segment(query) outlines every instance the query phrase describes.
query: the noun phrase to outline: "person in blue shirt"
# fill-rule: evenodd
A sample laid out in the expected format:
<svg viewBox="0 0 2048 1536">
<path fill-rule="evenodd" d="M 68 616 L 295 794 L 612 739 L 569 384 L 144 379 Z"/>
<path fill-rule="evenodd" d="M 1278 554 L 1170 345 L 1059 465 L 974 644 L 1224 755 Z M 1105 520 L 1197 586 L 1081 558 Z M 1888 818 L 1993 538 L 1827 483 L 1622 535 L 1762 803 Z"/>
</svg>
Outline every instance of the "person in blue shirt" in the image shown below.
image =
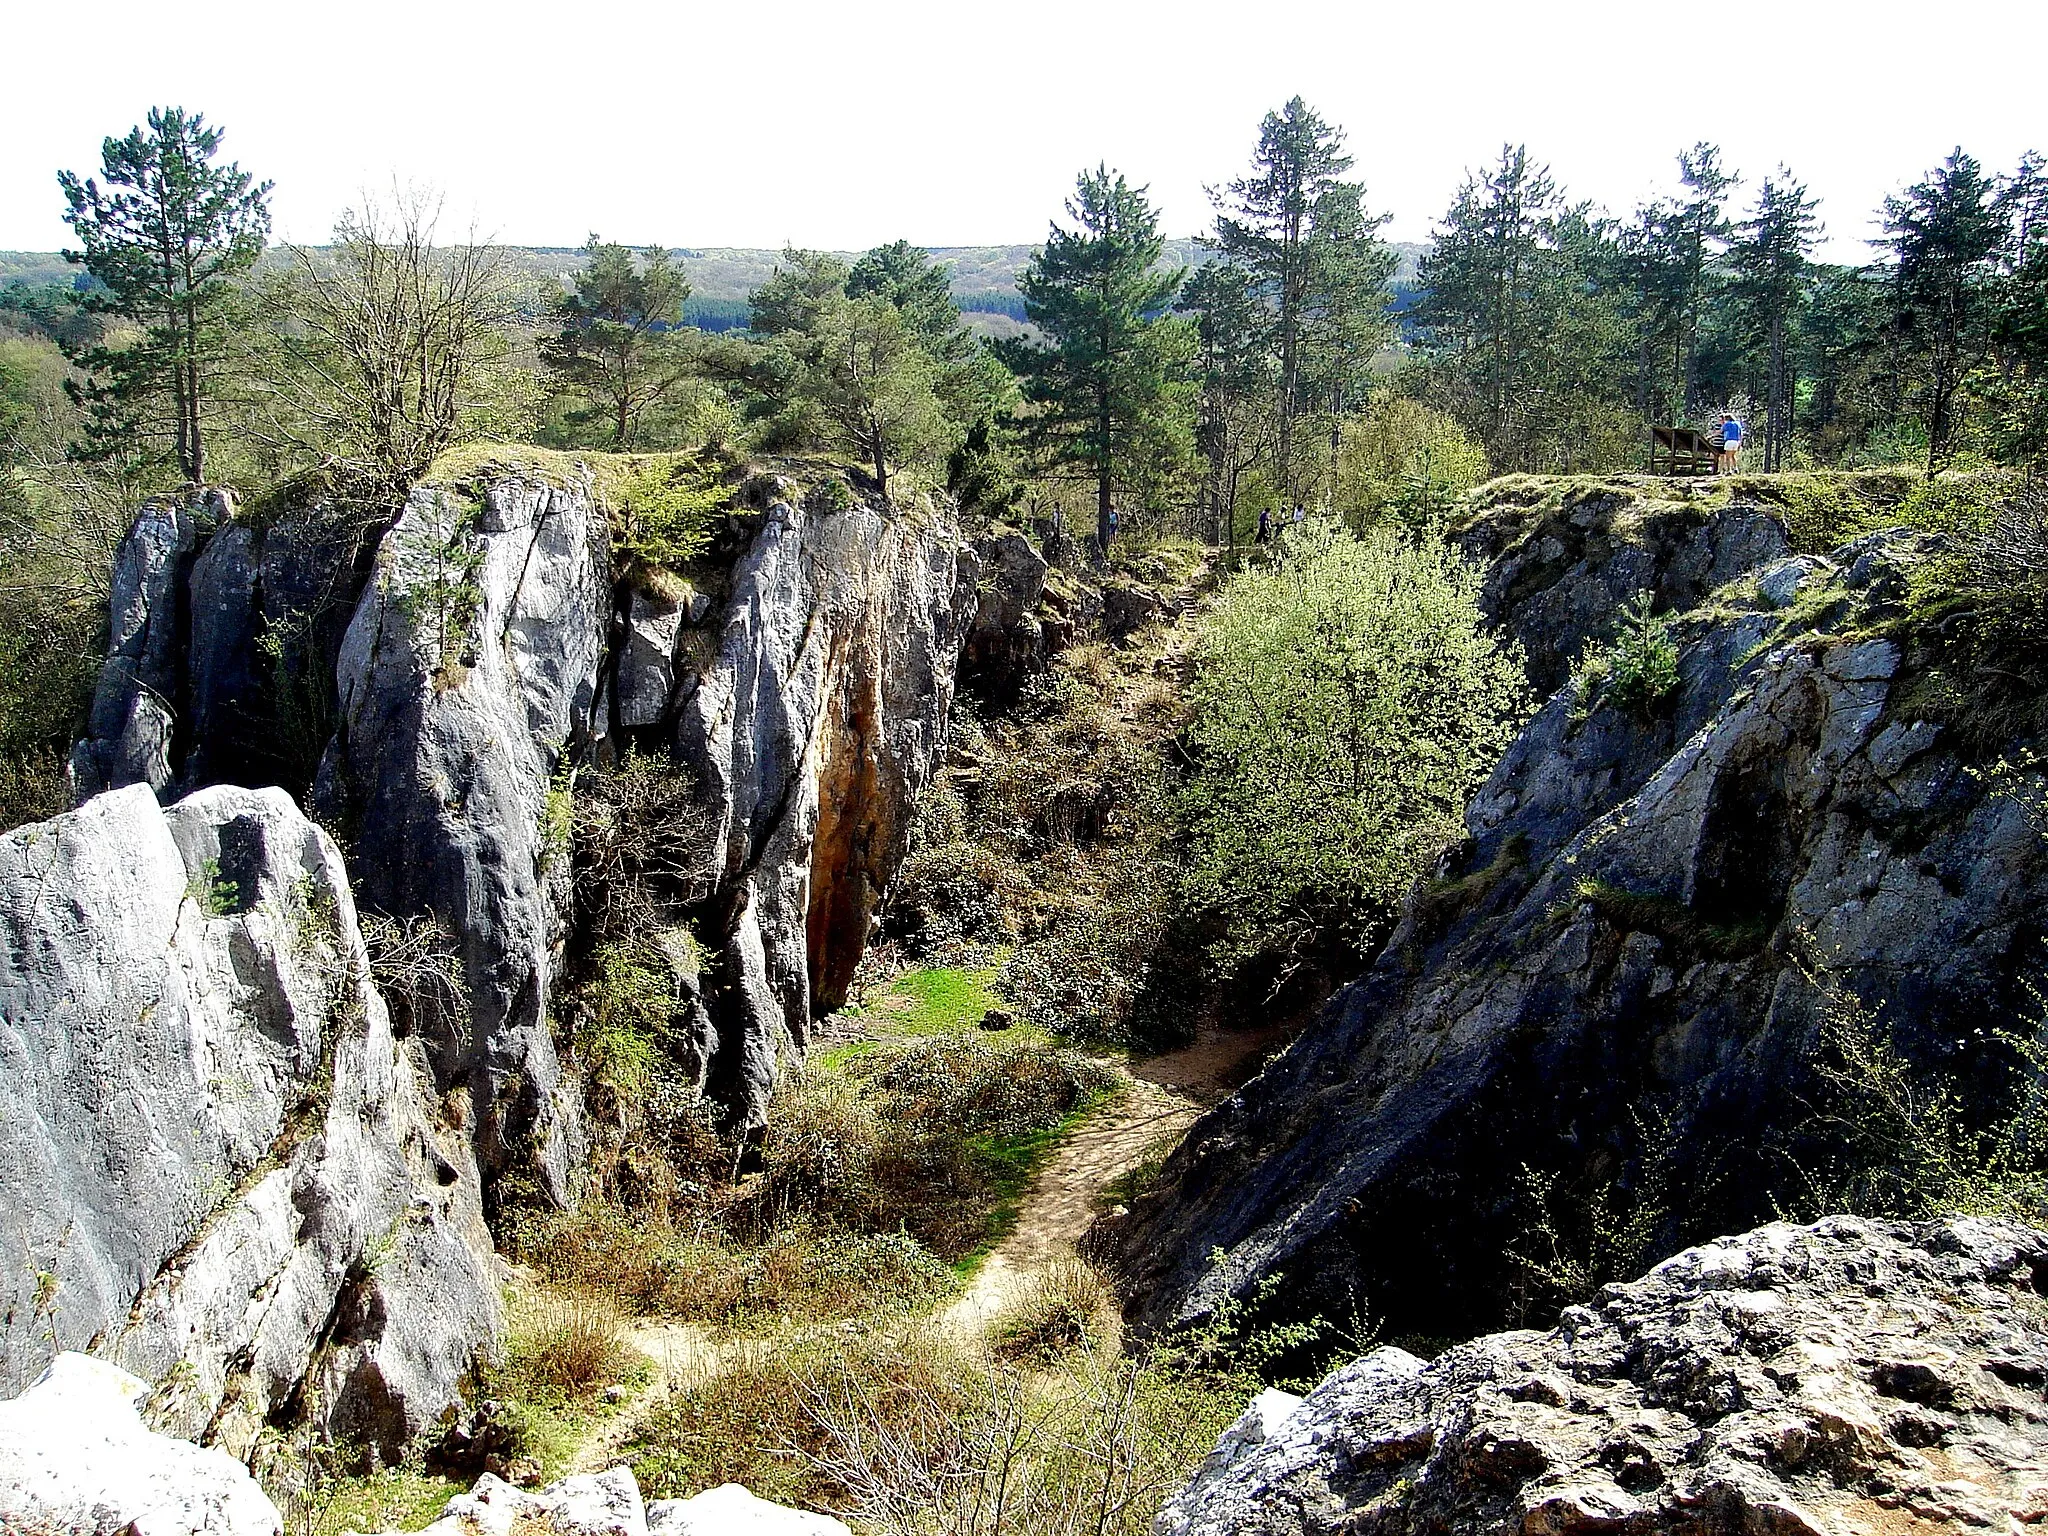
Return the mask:
<svg viewBox="0 0 2048 1536">
<path fill-rule="evenodd" d="M 1732 414 L 1724 414 L 1721 424 L 1720 450 L 1717 456 L 1717 474 L 1729 475 L 1737 472 L 1743 437 L 1742 426 Z"/>
</svg>

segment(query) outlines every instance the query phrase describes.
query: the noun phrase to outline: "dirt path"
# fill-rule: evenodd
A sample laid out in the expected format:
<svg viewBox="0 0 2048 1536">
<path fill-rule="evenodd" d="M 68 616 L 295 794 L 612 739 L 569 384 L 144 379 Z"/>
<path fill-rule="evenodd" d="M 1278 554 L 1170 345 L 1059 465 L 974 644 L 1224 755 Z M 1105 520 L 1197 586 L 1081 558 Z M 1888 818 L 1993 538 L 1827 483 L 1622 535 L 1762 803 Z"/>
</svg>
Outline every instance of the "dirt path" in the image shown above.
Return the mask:
<svg viewBox="0 0 2048 1536">
<path fill-rule="evenodd" d="M 647 1413 L 669 1394 L 683 1386 L 718 1372 L 724 1349 L 702 1325 L 642 1320 L 629 1331 L 626 1342 L 650 1362 L 650 1377 L 630 1398 L 592 1428 L 560 1475 L 600 1472 L 624 1460 L 623 1450 Z"/>
<path fill-rule="evenodd" d="M 1036 1274 L 1075 1252 L 1075 1244 L 1098 1213 L 1097 1197 L 1111 1182 L 1178 1137 L 1200 1112 L 1195 1099 L 1138 1078 L 1122 1099 L 1086 1123 L 1069 1138 L 1040 1173 L 1026 1197 L 1014 1227 L 982 1263 L 966 1291 L 941 1313 L 942 1324 L 961 1333 L 981 1333 L 998 1313 L 1015 1301 Z"/>
<path fill-rule="evenodd" d="M 1013 1229 L 984 1261 L 967 1290 L 941 1314 L 941 1322 L 958 1331 L 979 1333 L 1026 1289 L 1033 1277 L 1061 1259 L 1074 1256 L 1076 1244 L 1100 1211 L 1100 1194 L 1120 1176 L 1171 1146 L 1202 1111 L 1244 1081 L 1283 1034 L 1278 1029 L 1254 1032 L 1206 1032 L 1188 1047 L 1132 1064 L 1132 1086 L 1121 1100 L 1088 1122 L 1064 1142 L 1030 1188 Z"/>
<path fill-rule="evenodd" d="M 1016 1301 L 1037 1274 L 1075 1253 L 1075 1245 L 1099 1212 L 1101 1193 L 1122 1175 L 1171 1146 L 1201 1112 L 1248 1078 L 1283 1035 L 1279 1029 L 1240 1033 L 1206 1032 L 1187 1048 L 1132 1063 L 1132 1085 L 1120 1099 L 1083 1124 L 1058 1149 L 1033 1182 L 1012 1229 L 983 1262 L 966 1290 L 939 1313 L 939 1322 L 964 1337 L 980 1337 L 996 1316 Z M 651 1363 L 650 1378 L 624 1403 L 592 1428 L 564 1473 L 593 1472 L 615 1464 L 646 1414 L 672 1392 L 718 1373 L 733 1355 L 750 1347 L 746 1339 L 719 1341 L 703 1326 L 646 1320 L 632 1328 L 627 1341 Z"/>
</svg>

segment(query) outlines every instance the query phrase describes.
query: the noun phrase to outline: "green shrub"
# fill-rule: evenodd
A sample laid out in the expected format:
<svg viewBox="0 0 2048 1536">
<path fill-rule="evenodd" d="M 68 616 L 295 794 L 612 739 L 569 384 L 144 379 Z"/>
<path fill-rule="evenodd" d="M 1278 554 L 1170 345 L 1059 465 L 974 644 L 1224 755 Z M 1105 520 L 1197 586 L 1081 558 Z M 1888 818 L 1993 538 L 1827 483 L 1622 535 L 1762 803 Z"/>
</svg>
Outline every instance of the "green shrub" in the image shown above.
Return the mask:
<svg viewBox="0 0 2048 1536">
<path fill-rule="evenodd" d="M 1669 617 L 1652 614 L 1653 593 L 1642 591 L 1620 611 L 1617 636 L 1605 653 L 1605 693 L 1619 708 L 1644 720 L 1653 716 L 1676 691 L 1680 683 L 1678 646 L 1672 637 Z"/>
<path fill-rule="evenodd" d="M 1258 955 L 1297 958 L 1332 934 L 1361 953 L 1384 931 L 1408 886 L 1460 832 L 1465 801 L 1506 747 L 1527 711 L 1526 686 L 1518 654 L 1483 625 L 1478 608 L 1479 572 L 1439 541 L 1410 542 L 1381 527 L 1355 537 L 1323 523 L 1286 542 L 1277 564 L 1239 573 L 1224 591 L 1202 633 L 1192 686 L 1189 737 L 1195 760 L 1180 803 L 1190 845 L 1189 897 L 1222 925 L 1211 951 L 1225 968 L 1240 968 Z"/>
<path fill-rule="evenodd" d="M 678 570 L 701 558 L 708 548 L 723 513 L 732 501 L 732 487 L 717 465 L 704 470 L 684 460 L 656 459 L 624 476 L 611 491 L 612 544 L 615 555 L 627 568 Z"/>
</svg>

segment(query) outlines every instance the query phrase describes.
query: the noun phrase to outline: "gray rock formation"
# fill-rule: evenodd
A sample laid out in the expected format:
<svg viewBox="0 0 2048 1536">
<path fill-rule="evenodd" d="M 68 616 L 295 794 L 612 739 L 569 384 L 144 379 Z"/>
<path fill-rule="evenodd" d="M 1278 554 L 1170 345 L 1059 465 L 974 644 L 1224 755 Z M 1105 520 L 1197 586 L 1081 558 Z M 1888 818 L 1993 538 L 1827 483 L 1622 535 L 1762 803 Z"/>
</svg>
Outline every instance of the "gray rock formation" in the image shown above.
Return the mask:
<svg viewBox="0 0 2048 1536">
<path fill-rule="evenodd" d="M 181 766 L 174 761 L 174 741 L 186 697 L 184 651 L 190 616 L 187 585 L 196 551 L 219 524 L 233 515 L 233 502 L 224 492 L 208 491 L 189 498 L 160 498 L 144 504 L 118 550 L 112 575 L 109 652 L 101 670 L 85 738 L 74 749 L 70 768 L 74 789 L 82 800 L 111 787 L 144 782 L 161 794 L 171 787 Z"/>
<path fill-rule="evenodd" d="M 541 1489 L 527 1492 L 487 1473 L 470 1492 L 450 1500 L 440 1518 L 425 1528 L 423 1536 L 627 1536 L 848 1536 L 848 1527 L 832 1517 L 786 1507 L 759 1498 L 738 1484 L 723 1484 L 687 1499 L 658 1500 L 644 1504 L 631 1467 L 620 1465 L 602 1473 L 571 1476 Z"/>
<path fill-rule="evenodd" d="M 59 1349 L 91 1350 L 149 1381 L 151 1422 L 246 1456 L 268 1418 L 305 1386 L 317 1359 L 321 1418 L 339 1433 L 392 1450 L 460 1405 L 459 1381 L 497 1326 L 497 1298 L 468 1145 L 446 1131 L 418 1044 L 396 1040 L 374 987 L 339 851 L 279 790 L 206 789 L 164 810 L 140 784 L 97 797 L 77 811 L 0 837 L 0 1290 L 0 1390 L 20 1390 Z"/>
<path fill-rule="evenodd" d="M 1933 1529 L 2024 1530 L 2048 1517 L 2048 1324 L 2041 1297 L 2048 1280 L 2048 1234 L 1969 1219 L 1914 1226 L 1836 1218 L 1808 1227 L 1775 1225 L 1678 1254 L 1632 1284 L 1608 1286 L 1593 1305 L 1568 1309 L 1557 1329 L 1480 1337 L 1425 1361 L 1384 1347 L 1340 1369 L 1248 1451 L 1218 1455 L 1156 1521 L 1159 1536 L 1475 1535 L 1498 1532 L 1812 1536 Z"/>
<path fill-rule="evenodd" d="M 278 1536 L 283 1524 L 278 1510 L 241 1463 L 225 1453 L 149 1431 L 136 1412 L 148 1385 L 119 1368 L 77 1353 L 62 1353 L 26 1392 L 0 1404 L 0 1529 L 32 1536 Z"/>
<path fill-rule="evenodd" d="M 258 526 L 218 498 L 151 505 L 121 551 L 114 645 L 75 772 L 82 789 L 144 781 L 166 798 L 217 780 L 301 788 L 325 740 L 314 796 L 324 816 L 349 833 L 352 870 L 370 907 L 399 917 L 431 914 L 455 938 L 470 1002 L 460 1018 L 404 1007 L 400 1023 L 425 1040 L 452 1110 L 470 1127 L 491 1199 L 571 1200 L 584 1136 L 576 1084 L 549 1024 L 572 918 L 561 788 L 565 771 L 602 772 L 624 747 L 670 755 L 695 776 L 710 830 L 681 911 L 722 963 L 701 1001 L 693 977 L 679 977 L 693 1058 L 677 1070 L 717 1095 L 741 1128 L 758 1128 L 780 1053 L 803 1043 L 812 1013 L 842 1000 L 943 737 L 959 654 L 974 612 L 977 565 L 946 517 L 926 509 L 805 511 L 797 486 L 767 478 L 681 593 L 658 596 L 614 581 L 604 520 L 587 473 L 556 480 L 513 466 L 418 490 L 366 560 L 357 550 L 365 530 L 317 502 Z M 336 655 L 332 695 L 318 673 Z"/>
<path fill-rule="evenodd" d="M 1038 609 L 1045 594 L 1049 564 L 1021 531 L 997 528 L 976 541 L 974 548 L 981 565 L 980 593 L 959 667 L 961 685 L 998 710 L 1010 707 L 1029 678 L 1044 668 L 1051 650 L 1055 648 Z"/>
<path fill-rule="evenodd" d="M 793 497 L 772 501 L 751 546 L 735 568 L 716 650 L 700 672 L 687 678 L 674 741 L 676 754 L 696 772 L 708 817 L 709 941 L 721 953 L 727 1008 L 710 1081 L 745 1130 L 762 1126 L 779 1054 L 807 1042 L 811 1017 L 842 1003 L 868 936 L 880 895 L 906 850 L 916 801 L 941 759 L 958 658 L 974 612 L 977 563 L 944 522 L 925 512 L 890 513 L 866 507 L 820 514 L 805 512 Z"/>
<path fill-rule="evenodd" d="M 1608 638 L 1616 611 L 1640 591 L 1651 591 L 1659 611 L 1683 611 L 1698 605 L 1709 593 L 1789 553 L 1789 543 L 1783 526 L 1766 509 L 1738 504 L 1723 508 L 1651 499 L 1663 485 L 1595 484 L 1556 499 L 1556 481 L 1530 477 L 1524 502 L 1510 489 L 1497 492 L 1494 505 L 1454 537 L 1466 554 L 1487 568 L 1481 607 L 1524 646 L 1532 682 L 1542 696 L 1559 689 L 1586 644 Z"/>
<path fill-rule="evenodd" d="M 431 913 L 455 936 L 470 996 L 469 1019 L 428 1021 L 440 1082 L 464 1092 L 466 1113 L 486 1175 L 530 1181 L 544 1198 L 566 1205 L 582 1154 L 580 1106 L 549 1027 L 550 988 L 560 966 L 569 850 L 545 831 L 549 792 L 566 753 L 589 742 L 611 599 L 604 527 L 587 488 L 505 476 L 480 488 L 430 487 L 416 491 L 378 550 L 375 578 L 356 607 L 337 665 L 339 726 L 318 781 L 318 803 L 351 834 L 353 867 L 369 905 L 391 914 Z"/>
<path fill-rule="evenodd" d="M 1171 1326 L 1273 1283 L 1271 1305 L 1294 1316 L 1371 1316 L 1394 1332 L 1457 1337 L 1500 1322 L 1528 1289 L 1531 1230 L 1547 1214 L 1576 1242 L 1598 1200 L 1615 1220 L 1637 1211 L 1659 1250 L 1765 1219 L 1789 1175 L 1793 1137 L 1812 1116 L 1810 1071 L 1828 991 L 1886 1006 L 1910 1058 L 1967 1074 L 1979 1025 L 2014 1013 L 2048 883 L 2048 849 L 2021 809 L 1968 771 L 1990 746 L 1940 719 L 1943 632 L 1916 628 L 1901 607 L 1905 570 L 1928 551 L 1919 535 L 1864 540 L 1813 566 L 1791 623 L 1744 579 L 1679 623 L 1680 686 L 1650 719 L 1564 688 L 1533 720 L 1468 810 L 1469 843 L 1413 901 L 1379 961 L 1254 1081 L 1196 1123 L 1153 1193 L 1092 1240 L 1122 1268 L 1142 1322 Z M 1730 533 L 1675 519 L 1672 546 L 1627 554 L 1628 576 L 1610 580 L 1553 560 L 1573 589 L 1623 592 L 1677 567 L 1722 570 L 1702 552 L 1740 546 L 1773 566 L 1783 545 L 1734 508 Z M 1531 588 L 1501 612 L 1517 628 L 1569 609 Z M 1532 1206 L 1531 1177 L 1551 1183 L 1551 1209 Z M 1613 517 L 1648 538 L 1655 520 Z M 1507 540 L 1502 562 L 1530 553 Z"/>
</svg>

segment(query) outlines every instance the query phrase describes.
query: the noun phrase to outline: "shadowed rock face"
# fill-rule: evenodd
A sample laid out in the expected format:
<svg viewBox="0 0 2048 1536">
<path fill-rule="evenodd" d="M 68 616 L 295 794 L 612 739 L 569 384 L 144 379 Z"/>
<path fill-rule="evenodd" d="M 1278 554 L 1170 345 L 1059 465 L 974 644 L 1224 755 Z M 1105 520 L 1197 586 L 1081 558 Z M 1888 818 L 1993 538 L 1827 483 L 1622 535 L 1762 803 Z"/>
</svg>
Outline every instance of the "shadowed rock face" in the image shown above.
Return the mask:
<svg viewBox="0 0 2048 1536">
<path fill-rule="evenodd" d="M 20 1391 L 59 1349 L 91 1349 L 155 1385 L 145 1409 L 155 1425 L 247 1455 L 269 1417 L 302 1389 L 318 1360 L 320 1416 L 335 1431 L 392 1452 L 459 1403 L 463 1374 L 499 1325 L 496 1289 L 468 1143 L 441 1126 L 430 1070 L 417 1045 L 396 1039 L 369 970 L 340 853 L 279 791 L 211 787 L 162 810 L 145 786 L 99 795 L 77 811 L 0 837 L 0 1290 L 0 1392 Z"/>
<path fill-rule="evenodd" d="M 1880 536 L 1798 567 L 1802 607 L 1824 627 L 1781 638 L 1782 557 L 1679 624 L 1681 686 L 1652 720 L 1562 691 L 1531 722 L 1468 809 L 1469 842 L 1435 885 L 1421 889 L 1379 961 L 1255 1080 L 1196 1124 L 1167 1166 L 1158 1190 L 1093 1238 L 1123 1269 L 1141 1322 L 1172 1326 L 1274 1280 L 1272 1305 L 1292 1315 L 1370 1316 L 1396 1333 L 1459 1337 L 1508 1317 L 1523 1274 L 1510 1255 L 1528 1240 L 1527 1168 L 1554 1179 L 1567 1202 L 1669 1187 L 1654 1242 L 1663 1247 L 1763 1220 L 1787 1171 L 1784 1139 L 1804 1123 L 1824 985 L 1894 1009 L 1908 1054 L 1964 1067 L 1955 1039 L 2014 1005 L 2048 885 L 2042 840 L 2018 806 L 1986 789 L 1951 734 L 1917 713 L 1931 663 L 1899 609 L 1905 567 L 1928 552 L 1918 535 Z M 1630 550 L 1631 565 L 1651 573 L 1720 538 L 1681 522 L 1678 549 Z M 1533 590 L 1500 616 L 1510 626 L 1548 601 Z M 1768 554 L 1775 541 L 1741 531 L 1734 541 Z M 1895 638 L 1867 638 L 1867 626 L 1891 621 Z M 1609 590 L 1658 585 L 1633 573 Z M 1569 563 L 1566 581 L 1598 584 Z"/>
<path fill-rule="evenodd" d="M 1381 1348 L 1336 1372 L 1280 1422 L 1261 1424 L 1262 1444 L 1230 1439 L 1157 1521 L 1159 1536 L 1283 1536 L 1602 1532 L 1699 1536 L 1828 1536 L 1828 1532 L 2030 1528 L 2048 1512 L 2048 1315 L 2040 1298 L 2048 1272 L 2048 1236 L 2024 1227 L 1968 1220 L 1913 1226 L 1835 1218 L 1810 1227 L 1775 1225 L 1678 1254 L 1632 1284 L 1608 1286 L 1594 1305 L 1569 1308 L 1553 1331 L 1496 1334 L 1453 1347 L 1427 1363 L 1399 1349 Z"/>
</svg>

